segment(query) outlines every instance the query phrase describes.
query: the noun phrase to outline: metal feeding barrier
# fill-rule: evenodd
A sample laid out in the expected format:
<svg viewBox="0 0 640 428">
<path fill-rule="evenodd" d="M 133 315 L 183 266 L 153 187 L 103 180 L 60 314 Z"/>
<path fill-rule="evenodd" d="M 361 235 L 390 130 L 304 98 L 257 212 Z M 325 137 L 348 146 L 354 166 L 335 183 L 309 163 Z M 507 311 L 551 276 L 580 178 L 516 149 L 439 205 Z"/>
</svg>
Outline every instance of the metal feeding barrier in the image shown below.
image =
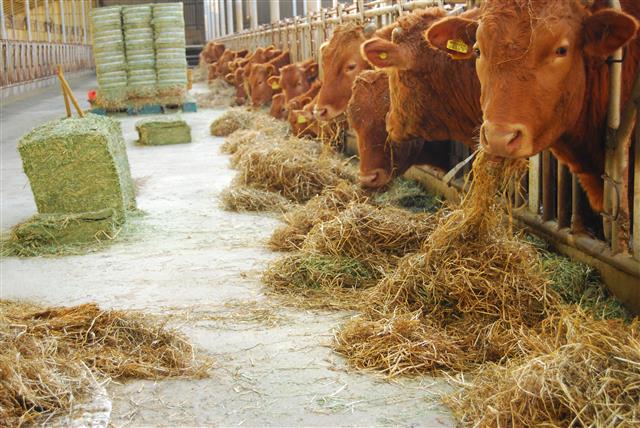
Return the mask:
<svg viewBox="0 0 640 428">
<path fill-rule="evenodd" d="M 560 251 L 597 269 L 605 282 L 621 301 L 636 312 L 640 312 L 640 127 L 638 121 L 640 106 L 640 76 L 636 76 L 632 99 L 624 106 L 620 105 L 622 59 L 623 53 L 621 49 L 610 60 L 610 101 L 606 145 L 605 190 L 604 213 L 596 214 L 590 208 L 584 192 L 575 176 L 547 150 L 529 159 L 529 173 L 523 178 L 520 189 L 513 189 L 514 218 L 551 243 Z M 391 23 L 399 16 L 418 8 L 456 3 L 472 6 L 474 2 L 378 0 L 365 3 L 361 0 L 355 0 L 353 4 L 339 4 L 335 7 L 270 24 L 217 39 L 231 49 L 252 49 L 272 44 L 281 49 L 290 49 L 293 60 L 298 61 L 311 57 L 318 59 L 319 46 L 328 39 L 336 26 L 348 21 L 371 22 L 380 27 Z M 470 165 L 461 163 L 470 155 L 469 149 L 458 143 L 450 143 L 450 168 L 457 168 L 449 175 L 430 167 L 414 167 L 405 174 L 420 181 L 430 188 L 450 198 L 457 198 L 464 184 L 461 177 L 455 178 L 457 171 L 469 173 Z M 620 9 L 619 0 L 610 0 L 611 7 Z M 348 146 L 354 151 L 353 136 Z"/>
</svg>

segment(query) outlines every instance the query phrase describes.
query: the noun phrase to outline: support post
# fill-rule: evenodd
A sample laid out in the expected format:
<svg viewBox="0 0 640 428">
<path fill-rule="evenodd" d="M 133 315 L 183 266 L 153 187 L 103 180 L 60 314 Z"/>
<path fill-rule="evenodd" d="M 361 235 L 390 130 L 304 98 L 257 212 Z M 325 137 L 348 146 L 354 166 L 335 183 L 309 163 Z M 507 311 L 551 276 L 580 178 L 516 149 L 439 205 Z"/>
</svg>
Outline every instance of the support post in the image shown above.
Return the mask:
<svg viewBox="0 0 640 428">
<path fill-rule="evenodd" d="M 249 0 L 250 8 L 251 29 L 257 29 L 258 27 L 258 17 L 257 0 Z"/>
<path fill-rule="evenodd" d="M 295 17 L 296 17 L 298 13 L 297 12 L 297 0 L 291 0 L 292 2 L 292 16 Z"/>
<path fill-rule="evenodd" d="M 63 43 L 67 43 L 66 31 L 65 22 L 65 15 L 64 0 L 58 0 L 61 2 L 59 3 L 60 9 L 61 28 L 62 34 L 62 41 Z"/>
<path fill-rule="evenodd" d="M 279 21 L 280 19 L 280 9 L 279 0 L 270 0 L 270 21 L 271 23 L 275 23 Z"/>
<path fill-rule="evenodd" d="M 228 34 L 232 34 L 236 31 L 234 31 L 233 9 L 233 0 L 226 0 L 226 10 L 227 26 Z"/>
<path fill-rule="evenodd" d="M 5 20 L 4 7 L 3 0 L 0 0 L 0 25 L 1 37 L 4 39 L 8 39 L 8 35 L 7 33 Z"/>
<path fill-rule="evenodd" d="M 77 31 L 77 27 L 76 0 L 71 0 L 71 17 L 72 25 L 73 43 L 77 43 L 78 42 Z"/>
<path fill-rule="evenodd" d="M 27 30 L 27 38 L 30 42 L 32 39 L 30 11 L 30 4 L 29 0 L 25 0 L 24 4 L 25 10 L 25 14 Z"/>
<path fill-rule="evenodd" d="M 243 31 L 244 27 L 244 18 L 242 0 L 235 0 L 236 25 L 236 31 L 239 32 Z"/>
<path fill-rule="evenodd" d="M 82 26 L 83 40 L 83 44 L 87 44 L 87 33 L 88 27 L 86 18 L 85 5 L 85 1 L 81 0 L 81 6 Z"/>
</svg>

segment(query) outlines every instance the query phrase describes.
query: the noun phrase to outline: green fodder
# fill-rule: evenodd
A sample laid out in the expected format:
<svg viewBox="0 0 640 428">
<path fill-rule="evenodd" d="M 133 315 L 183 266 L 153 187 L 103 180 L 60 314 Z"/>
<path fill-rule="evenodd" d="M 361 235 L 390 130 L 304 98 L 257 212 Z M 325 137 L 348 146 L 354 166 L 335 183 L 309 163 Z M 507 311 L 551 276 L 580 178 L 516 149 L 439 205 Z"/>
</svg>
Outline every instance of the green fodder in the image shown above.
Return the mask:
<svg viewBox="0 0 640 428">
<path fill-rule="evenodd" d="M 239 173 L 236 178 L 239 183 L 264 190 L 278 192 L 292 201 L 304 202 L 321 193 L 325 188 L 334 186 L 342 179 L 353 179 L 353 173 L 343 161 L 333 156 L 318 156 L 310 150 L 303 150 L 293 144 L 263 144 L 254 146 L 248 146 L 243 150 L 238 150 L 234 156 Z"/>
<path fill-rule="evenodd" d="M 184 120 L 168 118 L 154 118 L 150 119 L 146 119 L 136 122 L 135 127 L 139 134 L 139 138 L 138 143 L 144 145 L 162 145 L 188 143 L 191 142 L 191 129 Z"/>
<path fill-rule="evenodd" d="M 3 344 L 0 348 L 0 422 L 4 426 L 19 426 L 43 415 L 51 415 L 70 410 L 76 400 L 86 393 L 96 377 L 100 380 L 107 378 L 120 379 L 159 379 L 173 377 L 201 378 L 206 375 L 211 363 L 195 356 L 195 350 L 182 334 L 166 327 L 166 322 L 138 313 L 113 310 L 103 310 L 94 304 L 86 304 L 65 308 L 48 308 L 0 299 L 0 336 Z"/>
<path fill-rule="evenodd" d="M 18 256 L 25 257 L 45 255 L 79 254 L 98 247 L 106 241 L 114 239 L 120 231 L 123 222 L 115 214 L 113 209 L 109 208 L 96 212 L 73 214 L 38 214 L 26 221 L 15 226 L 8 235 L 0 241 L 1 248 L 0 252 L 1 256 Z"/>
<path fill-rule="evenodd" d="M 229 110 L 211 123 L 210 128 L 211 135 L 218 136 L 226 136 L 240 129 L 251 129 L 261 131 L 268 135 L 279 136 L 283 137 L 289 134 L 288 124 L 282 121 L 279 121 L 262 112 L 252 112 L 242 108 L 234 108 Z"/>
<path fill-rule="evenodd" d="M 402 255 L 418 250 L 425 239 L 433 229 L 434 225 L 433 217 L 426 214 L 416 214 L 392 207 L 376 207 L 368 204 L 358 203 L 352 203 L 330 220 L 315 225 L 307 235 L 302 246 L 304 250 L 321 254 L 352 257 L 362 261 L 372 266 L 377 266 L 386 270 L 394 267 Z"/>
<path fill-rule="evenodd" d="M 362 296 L 359 291 L 373 285 L 380 276 L 380 272 L 373 269 L 355 258 L 317 254 L 306 252 L 299 252 L 284 257 L 272 263 L 263 274 L 263 282 L 269 289 L 280 297 L 284 297 L 287 303 L 297 306 L 313 308 L 354 309 L 360 305 Z"/>
<path fill-rule="evenodd" d="M 127 60 L 125 54 L 125 47 L 122 26 L 121 6 L 112 6 L 110 7 L 95 8 L 91 10 L 91 14 L 93 33 L 93 54 L 96 67 L 97 80 L 99 87 L 96 100 L 96 105 L 109 109 L 117 109 L 125 107 L 128 94 L 127 81 Z"/>
<path fill-rule="evenodd" d="M 83 118 L 69 118 L 48 122 L 36 128 L 21 138 L 18 147 L 23 163 L 23 168 L 29 180 L 39 214 L 75 214 L 100 211 L 107 208 L 112 208 L 118 217 L 124 217 L 126 211 L 135 209 L 134 185 L 131 178 L 128 160 L 120 123 L 107 117 L 90 114 Z"/>
<path fill-rule="evenodd" d="M 185 26 L 183 12 L 183 6 L 181 2 L 152 4 L 152 24 L 154 32 L 155 63 L 156 69 L 158 96 L 163 97 L 174 97 L 176 100 L 175 104 L 182 104 L 186 95 L 187 79 L 187 63 L 185 53 Z"/>
<path fill-rule="evenodd" d="M 292 203 L 286 198 L 279 193 L 257 189 L 252 187 L 242 186 L 236 186 L 232 184 L 229 188 L 225 189 L 220 195 L 221 204 L 225 210 L 238 212 L 251 211 L 269 211 L 279 213 L 283 213 L 291 209 Z"/>
<path fill-rule="evenodd" d="M 474 373 L 470 381 L 459 380 L 460 389 L 445 398 L 445 403 L 450 407 L 462 426 L 550 426 L 557 427 L 580 426 L 637 426 L 640 421 L 640 322 L 637 317 L 630 325 L 618 320 L 597 320 L 577 307 L 568 307 L 544 321 L 541 333 L 530 339 L 531 354 L 526 357 L 512 360 L 503 365 L 487 364 Z"/>
<path fill-rule="evenodd" d="M 442 367 L 442 357 L 429 366 L 422 361 L 420 367 L 411 368 L 412 355 L 407 344 L 407 352 L 394 352 L 398 359 L 390 362 L 405 366 L 408 371 L 430 370 L 436 367 L 454 370 L 471 369 L 485 362 L 520 356 L 527 352 L 524 340 L 550 314 L 554 313 L 561 299 L 551 288 L 535 249 L 515 237 L 502 220 L 502 208 L 496 195 L 508 187 L 509 180 L 519 178 L 524 165 L 518 162 L 493 163 L 482 152 L 474 164 L 474 180 L 459 209 L 438 214 L 438 222 L 425 237 L 421 250 L 402 258 L 395 270 L 380 281 L 371 291 L 367 304 L 367 314 L 355 321 L 383 329 L 392 314 L 421 314 L 419 319 L 431 328 L 440 329 L 455 344 L 464 350 L 463 356 L 452 367 Z M 379 354 L 390 352 L 386 345 L 397 347 L 397 342 L 377 342 Z M 369 344 L 341 344 L 342 351 Z M 389 372 L 391 366 L 373 366 L 372 368 Z M 371 358 L 372 365 L 386 360 Z"/>
<path fill-rule="evenodd" d="M 400 177 L 393 180 L 390 186 L 384 192 L 379 192 L 372 196 L 372 203 L 383 206 L 390 205 L 407 209 L 414 212 L 436 212 L 442 205 L 442 201 L 436 196 L 428 192 L 416 181 Z"/>
<path fill-rule="evenodd" d="M 304 205 L 296 208 L 284 214 L 285 225 L 278 228 L 274 231 L 268 242 L 269 248 L 276 251 L 292 251 L 300 248 L 310 230 L 317 224 L 332 219 L 353 202 L 367 203 L 368 198 L 363 190 L 349 181 L 340 181 L 336 186 L 324 189 L 320 195 L 315 196 Z"/>
</svg>

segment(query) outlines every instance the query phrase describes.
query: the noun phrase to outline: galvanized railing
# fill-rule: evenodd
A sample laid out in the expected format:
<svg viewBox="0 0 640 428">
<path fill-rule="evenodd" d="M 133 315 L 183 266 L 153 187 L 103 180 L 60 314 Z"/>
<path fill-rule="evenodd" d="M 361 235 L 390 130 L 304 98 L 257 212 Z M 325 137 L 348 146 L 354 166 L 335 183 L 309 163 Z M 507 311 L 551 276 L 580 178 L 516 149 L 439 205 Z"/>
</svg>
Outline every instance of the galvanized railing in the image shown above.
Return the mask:
<svg viewBox="0 0 640 428">
<path fill-rule="evenodd" d="M 18 84 L 26 83 L 54 75 L 57 65 L 62 65 L 64 70 L 69 72 L 93 69 L 92 45 L 20 41 L 8 40 L 0 40 L 0 87 L 6 87 Z"/>
<path fill-rule="evenodd" d="M 613 128 L 606 155 L 606 162 L 605 213 L 598 215 L 591 211 L 582 188 L 575 177 L 547 151 L 531 158 L 529 172 L 523 181 L 521 192 L 514 192 L 516 204 L 521 207 L 513 213 L 519 221 L 543 236 L 561 251 L 598 269 L 609 286 L 621 300 L 640 313 L 640 129 L 637 110 L 640 105 L 640 76 L 633 101 L 626 105 L 619 121 L 610 124 Z M 356 0 L 353 4 L 324 9 L 306 16 L 291 18 L 217 39 L 231 49 L 253 49 L 271 44 L 291 51 L 292 59 L 298 61 L 312 57 L 317 59 L 320 45 L 329 38 L 335 26 L 347 21 L 374 22 L 379 26 L 393 22 L 397 17 L 414 9 L 442 5 L 444 1 L 416 1 L 378 0 L 366 3 Z M 442 180 L 445 174 L 428 167 L 418 167 L 409 171 L 409 175 L 454 198 L 462 182 L 460 178 L 446 183 Z M 451 143 L 451 167 L 465 159 L 470 151 L 458 143 Z M 613 92 L 619 82 L 612 81 Z M 468 165 L 460 171 L 469 171 Z M 588 230 L 590 226 L 600 230 Z M 474 2 L 458 1 L 463 4 Z"/>
</svg>

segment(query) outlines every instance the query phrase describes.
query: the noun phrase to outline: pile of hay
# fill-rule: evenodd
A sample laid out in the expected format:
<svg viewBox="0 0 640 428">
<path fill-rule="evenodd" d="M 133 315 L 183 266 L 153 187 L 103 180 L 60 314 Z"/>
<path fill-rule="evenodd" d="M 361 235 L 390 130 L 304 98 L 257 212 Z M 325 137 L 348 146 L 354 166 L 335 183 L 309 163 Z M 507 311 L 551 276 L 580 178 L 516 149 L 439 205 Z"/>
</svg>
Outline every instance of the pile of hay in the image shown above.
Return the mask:
<svg viewBox="0 0 640 428">
<path fill-rule="evenodd" d="M 352 257 L 362 261 L 373 267 L 378 267 L 386 270 L 396 265 L 397 261 L 405 254 L 418 250 L 423 242 L 432 230 L 434 226 L 434 219 L 429 214 L 416 214 L 392 207 L 379 207 L 361 203 L 352 203 L 332 219 L 315 225 L 307 235 L 302 246 L 304 250 L 321 254 Z"/>
<path fill-rule="evenodd" d="M 229 84 L 222 79 L 216 79 L 209 82 L 209 91 L 206 93 L 200 93 L 196 95 L 197 105 L 203 108 L 228 107 L 235 105 L 235 96 L 236 90 L 234 86 Z M 206 77 L 200 77 L 197 72 L 194 72 L 194 78 L 197 81 L 202 80 L 206 80 L 207 67 L 202 67 L 204 75 Z M 200 68 L 199 66 L 196 70 Z"/>
<path fill-rule="evenodd" d="M 442 207 L 442 200 L 435 195 L 428 192 L 416 181 L 400 177 L 393 180 L 391 184 L 385 191 L 376 193 L 371 199 L 373 204 L 383 206 L 390 205 L 409 210 L 413 212 L 434 212 Z"/>
<path fill-rule="evenodd" d="M 534 247 L 516 238 L 503 221 L 502 209 L 496 194 L 508 187 L 509 180 L 517 178 L 524 167 L 518 162 L 503 164 L 490 162 L 482 153 L 474 164 L 474 181 L 460 208 L 449 213 L 441 214 L 437 226 L 424 241 L 421 251 L 403 257 L 395 271 L 384 278 L 372 289 L 367 304 L 368 312 L 365 316 L 348 322 L 336 336 L 336 349 L 347 357 L 354 365 L 389 372 L 395 367 L 404 366 L 404 371 L 417 372 L 439 368 L 456 370 L 473 368 L 482 363 L 523 355 L 527 350 L 523 341 L 560 303 L 560 298 L 551 288 Z M 411 365 L 414 357 L 409 350 L 414 346 L 407 341 L 405 352 L 397 352 L 398 343 L 389 335 L 389 341 L 371 341 L 360 333 L 364 328 L 390 334 L 393 325 L 388 320 L 400 314 L 417 314 L 417 318 L 428 331 L 438 330 L 441 334 L 437 337 L 449 339 L 440 343 L 443 349 L 463 349 L 460 359 L 442 358 L 442 354 L 430 364 L 422 359 L 418 365 Z M 379 355 L 389 355 L 393 349 L 394 359 L 382 359 Z M 443 361 L 455 361 L 452 367 L 443 366 Z"/>
<path fill-rule="evenodd" d="M 251 112 L 243 108 L 234 108 L 228 110 L 222 115 L 211 123 L 210 128 L 211 135 L 216 136 L 227 136 L 239 129 L 249 129 L 258 130 L 268 135 L 280 136 L 284 136 L 289 133 L 288 124 L 282 121 L 279 121 L 269 115 L 259 112 Z"/>
<path fill-rule="evenodd" d="M 135 127 L 139 135 L 138 143 L 142 145 L 163 145 L 189 143 L 191 142 L 191 130 L 186 121 L 169 117 L 158 118 L 144 119 L 136 122 Z"/>
<path fill-rule="evenodd" d="M 265 136 L 264 134 L 256 130 L 248 129 L 239 129 L 226 137 L 224 143 L 220 147 L 220 152 L 227 154 L 235 154 L 242 146 L 249 145 L 255 142 L 259 142 L 264 140 Z"/>
<path fill-rule="evenodd" d="M 283 217 L 285 225 L 276 229 L 268 241 L 268 246 L 274 251 L 291 251 L 300 249 L 302 244 L 308 233 L 316 224 L 333 219 L 340 212 L 353 202 L 365 203 L 369 200 L 362 189 L 348 181 L 340 181 L 336 186 L 324 189 L 320 195 L 315 196 L 304 205 L 296 208 L 287 213 Z"/>
<path fill-rule="evenodd" d="M 359 291 L 375 284 L 382 272 L 373 269 L 355 258 L 317 254 L 303 251 L 282 258 L 272 263 L 264 273 L 262 279 L 264 284 L 280 298 L 284 297 L 287 304 L 308 308 L 355 309 L 361 305 L 362 297 Z"/>
<path fill-rule="evenodd" d="M 332 156 L 319 156 L 307 148 L 313 147 L 298 139 L 297 143 L 248 145 L 235 153 L 232 162 L 240 170 L 235 182 L 239 184 L 280 193 L 292 201 L 305 202 L 314 196 L 320 194 L 325 188 L 335 186 L 342 179 L 354 180 L 353 171 L 339 158 Z"/>
<path fill-rule="evenodd" d="M 39 214 L 15 227 L 7 241 L 3 242 L 2 255 L 30 255 L 58 253 L 63 252 L 62 247 L 70 245 L 91 245 L 101 240 L 108 240 L 136 207 L 134 186 L 132 181 L 120 123 L 107 117 L 90 114 L 83 118 L 69 118 L 48 122 L 34 129 L 22 138 L 18 146 L 25 173 L 28 177 Z"/>
<path fill-rule="evenodd" d="M 162 323 L 140 314 L 121 311 L 104 311 L 92 303 L 66 308 L 47 308 L 0 299 L 0 336 L 2 343 L 0 350 L 0 406 L 2 410 L 0 424 L 4 426 L 18 426 L 33 420 L 42 415 L 50 415 L 70 410 L 74 402 L 89 390 L 95 376 L 101 380 L 106 378 L 123 379 L 131 378 L 146 379 L 158 379 L 170 377 L 206 377 L 210 362 L 195 358 L 193 346 L 180 334 L 169 329 Z"/>
<path fill-rule="evenodd" d="M 459 381 L 460 390 L 446 397 L 445 401 L 463 426 L 559 426 L 637 426 L 640 420 L 640 319 L 628 324 L 618 320 L 597 320 L 583 312 L 579 307 L 572 306 L 545 320 L 541 333 L 531 338 L 529 345 L 533 352 L 525 358 L 515 359 L 504 365 L 488 364 L 475 373 L 471 382 Z"/>
<path fill-rule="evenodd" d="M 286 198 L 279 193 L 275 192 L 266 191 L 246 186 L 233 186 L 226 189 L 220 194 L 220 198 L 222 205 L 225 210 L 238 212 L 253 211 L 266 211 L 279 213 L 283 213 L 291 209 L 292 203 Z"/>
</svg>

